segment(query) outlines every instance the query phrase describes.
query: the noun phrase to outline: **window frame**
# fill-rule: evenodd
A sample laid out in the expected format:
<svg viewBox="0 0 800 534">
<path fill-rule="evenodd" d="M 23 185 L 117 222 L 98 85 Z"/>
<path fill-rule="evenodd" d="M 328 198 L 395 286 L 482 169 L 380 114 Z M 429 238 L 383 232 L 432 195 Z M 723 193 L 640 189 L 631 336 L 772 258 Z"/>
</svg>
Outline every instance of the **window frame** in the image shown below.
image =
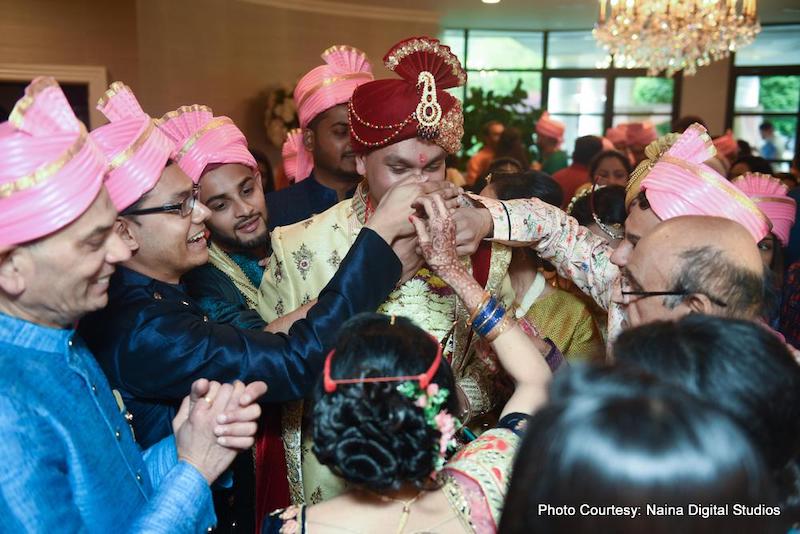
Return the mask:
<svg viewBox="0 0 800 534">
<path fill-rule="evenodd" d="M 548 68 L 548 59 L 550 35 L 555 33 L 585 31 L 585 29 L 527 30 L 484 28 L 462 28 L 444 27 L 441 31 L 462 32 L 464 43 L 462 62 L 467 73 L 467 84 L 460 90 L 462 101 L 466 99 L 469 86 L 470 74 L 488 70 L 505 73 L 539 73 L 541 77 L 541 101 L 539 109 L 548 111 L 549 83 L 552 78 L 601 78 L 605 79 L 606 97 L 603 113 L 592 113 L 583 115 L 603 116 L 603 133 L 612 126 L 614 117 L 614 97 L 615 83 L 618 78 L 626 78 L 647 77 L 646 69 L 628 69 L 611 66 L 604 68 Z M 543 38 L 542 55 L 542 67 L 526 69 L 516 68 L 468 69 L 469 35 L 471 31 L 492 31 L 501 34 L 505 31 L 510 32 L 524 32 L 542 34 Z M 679 72 L 673 76 L 673 96 L 670 115 L 673 122 L 679 117 L 682 93 L 683 73 Z M 647 117 L 655 114 L 651 112 L 627 112 L 623 115 Z M 578 116 L 583 114 L 573 113 L 552 112 L 557 115 Z"/>
</svg>

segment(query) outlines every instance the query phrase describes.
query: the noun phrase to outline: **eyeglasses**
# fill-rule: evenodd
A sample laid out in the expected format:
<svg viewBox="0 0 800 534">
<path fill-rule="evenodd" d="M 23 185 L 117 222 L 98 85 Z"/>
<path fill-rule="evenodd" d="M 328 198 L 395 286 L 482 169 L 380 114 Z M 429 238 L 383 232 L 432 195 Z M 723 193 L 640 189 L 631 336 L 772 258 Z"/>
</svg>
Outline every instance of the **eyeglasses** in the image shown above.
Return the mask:
<svg viewBox="0 0 800 534">
<path fill-rule="evenodd" d="M 704 295 L 713 303 L 723 308 L 728 306 L 725 302 L 706 293 L 698 291 L 655 291 L 633 290 L 631 286 L 631 280 L 623 274 L 621 282 L 622 286 L 620 293 L 625 297 L 633 296 L 641 298 L 654 297 L 669 297 L 673 296 L 680 297 L 685 297 L 698 294 Z"/>
<path fill-rule="evenodd" d="M 622 290 L 621 293 L 624 296 L 637 296 L 641 298 L 645 298 L 655 296 L 686 296 L 694 294 L 703 294 L 714 304 L 721 307 L 727 307 L 726 303 L 716 298 L 705 293 L 682 291 L 630 291 Z"/>
<path fill-rule="evenodd" d="M 177 212 L 184 218 L 190 215 L 194 209 L 198 198 L 199 188 L 195 185 L 193 187 L 191 195 L 179 203 L 169 204 L 158 207 L 147 208 L 136 210 L 123 212 L 123 215 L 142 215 L 169 212 Z"/>
<path fill-rule="evenodd" d="M 418 381 L 421 389 L 425 390 L 431 382 L 439 367 L 441 362 L 443 349 L 442 345 L 434 337 L 433 339 L 437 345 L 437 353 L 430 367 L 425 373 L 418 375 L 387 377 L 370 377 L 339 379 L 333 379 L 331 376 L 331 362 L 335 353 L 335 349 L 330 351 L 327 356 L 324 365 L 323 379 L 324 391 L 327 393 L 332 393 L 337 389 L 337 385 L 364 383 L 391 382 Z"/>
</svg>

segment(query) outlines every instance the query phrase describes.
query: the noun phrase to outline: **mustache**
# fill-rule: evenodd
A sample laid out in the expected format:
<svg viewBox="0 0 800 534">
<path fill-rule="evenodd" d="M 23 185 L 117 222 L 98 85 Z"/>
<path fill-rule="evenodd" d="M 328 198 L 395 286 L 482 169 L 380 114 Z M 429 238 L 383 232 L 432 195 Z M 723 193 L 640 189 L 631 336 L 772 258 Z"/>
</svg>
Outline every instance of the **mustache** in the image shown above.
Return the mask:
<svg viewBox="0 0 800 534">
<path fill-rule="evenodd" d="M 234 227 L 235 229 L 239 229 L 244 226 L 252 222 L 254 218 L 262 218 L 260 213 L 255 212 L 253 213 L 239 218 L 239 222 L 236 223 Z"/>
</svg>

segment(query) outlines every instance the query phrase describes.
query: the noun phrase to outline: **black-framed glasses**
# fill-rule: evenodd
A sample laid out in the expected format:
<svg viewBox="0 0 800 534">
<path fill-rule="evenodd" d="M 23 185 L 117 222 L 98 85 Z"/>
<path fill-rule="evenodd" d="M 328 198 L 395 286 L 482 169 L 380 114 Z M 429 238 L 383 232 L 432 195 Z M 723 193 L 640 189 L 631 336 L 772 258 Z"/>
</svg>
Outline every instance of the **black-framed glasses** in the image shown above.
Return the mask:
<svg viewBox="0 0 800 534">
<path fill-rule="evenodd" d="M 180 203 L 169 204 L 158 207 L 147 208 L 136 210 L 123 212 L 123 215 L 142 215 L 169 212 L 178 212 L 183 219 L 188 216 L 193 212 L 198 198 L 199 188 L 195 185 L 193 187 L 191 195 L 190 195 Z"/>
<path fill-rule="evenodd" d="M 621 293 L 624 296 L 637 296 L 641 298 L 645 298 L 655 296 L 686 296 L 700 292 L 676 291 L 630 291 L 622 290 Z M 705 295 L 711 302 L 720 307 L 727 307 L 726 303 L 714 297 L 704 293 L 700 293 Z"/>
</svg>

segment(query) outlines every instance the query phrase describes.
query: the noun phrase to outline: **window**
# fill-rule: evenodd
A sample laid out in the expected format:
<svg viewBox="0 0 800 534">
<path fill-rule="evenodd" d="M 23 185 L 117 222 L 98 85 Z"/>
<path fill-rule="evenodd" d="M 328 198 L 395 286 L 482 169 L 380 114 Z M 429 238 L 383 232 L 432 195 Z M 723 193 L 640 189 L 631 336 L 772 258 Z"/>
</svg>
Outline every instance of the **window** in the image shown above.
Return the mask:
<svg viewBox="0 0 800 534">
<path fill-rule="evenodd" d="M 528 96 L 527 103 L 533 107 L 547 109 L 554 118 L 566 124 L 564 147 L 570 153 L 577 137 L 584 135 L 603 135 L 606 129 L 619 123 L 651 120 L 660 133 L 667 133 L 679 106 L 681 75 L 671 79 L 646 77 L 644 71 L 612 68 L 605 51 L 597 45 L 590 31 L 554 31 L 540 32 L 448 29 L 443 32 L 442 40 L 459 56 L 468 71 L 467 87 L 457 89 L 456 95 L 463 99 L 471 87 L 480 87 L 508 94 L 520 80 Z"/>
<path fill-rule="evenodd" d="M 748 142 L 756 154 L 770 160 L 776 172 L 789 170 L 789 163 L 797 151 L 798 137 L 798 122 L 800 118 L 800 60 L 796 53 L 800 43 L 800 25 L 780 25 L 776 26 L 765 26 L 752 44 L 736 54 L 731 75 L 731 87 L 729 100 L 728 127 L 732 128 L 735 137 Z"/>
</svg>

